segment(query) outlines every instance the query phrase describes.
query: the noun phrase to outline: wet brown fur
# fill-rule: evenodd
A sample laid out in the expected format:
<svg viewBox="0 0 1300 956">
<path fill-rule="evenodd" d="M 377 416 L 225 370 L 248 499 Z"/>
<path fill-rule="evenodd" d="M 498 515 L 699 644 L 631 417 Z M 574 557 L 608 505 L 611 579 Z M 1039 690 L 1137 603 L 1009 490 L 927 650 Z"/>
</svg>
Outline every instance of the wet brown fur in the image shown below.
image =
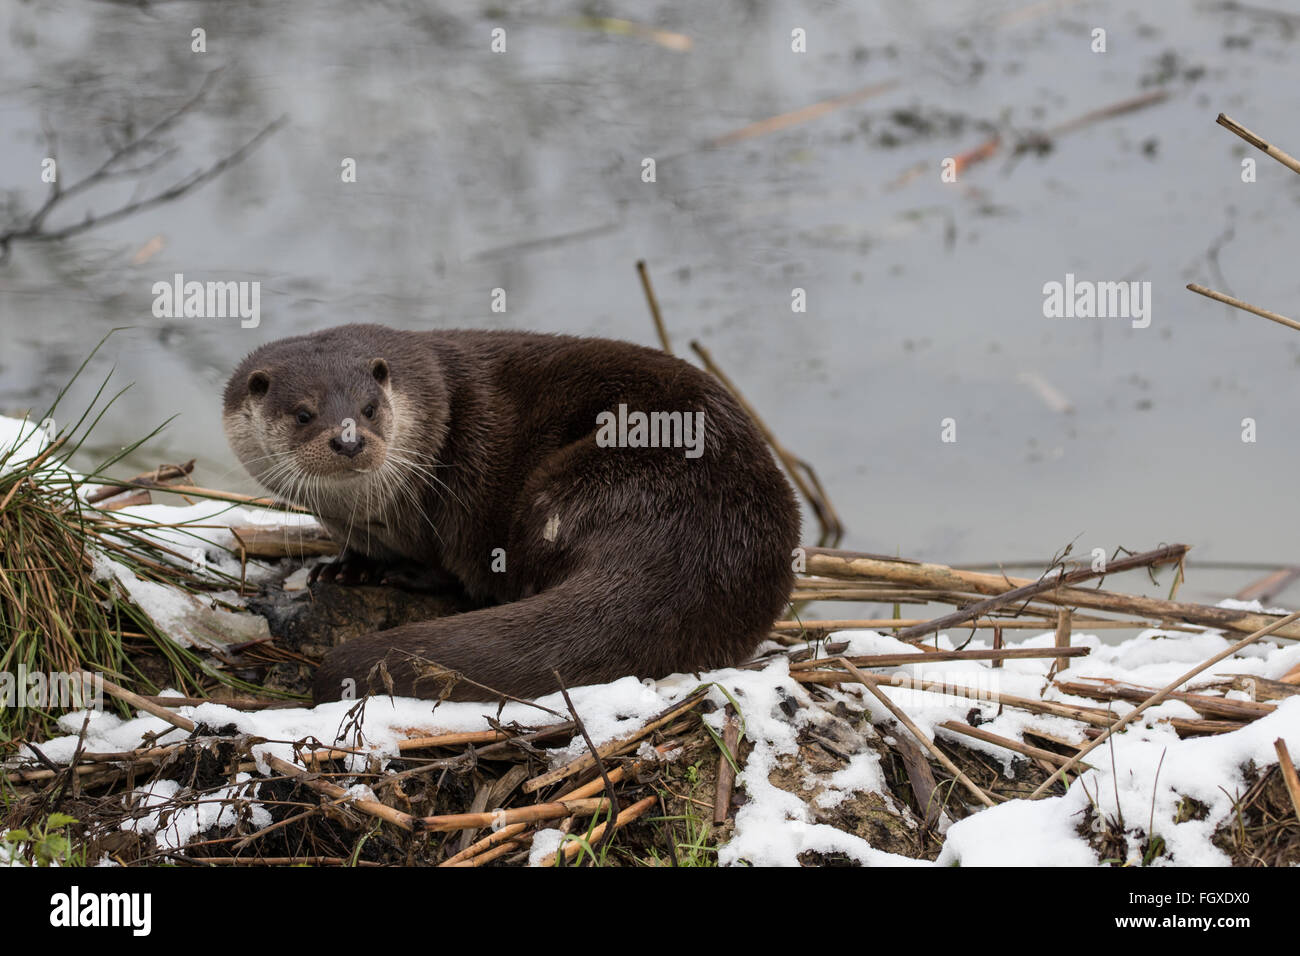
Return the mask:
<svg viewBox="0 0 1300 956">
<path fill-rule="evenodd" d="M 506 332 L 450 331 L 406 332 L 373 325 L 349 325 L 267 344 L 250 354 L 233 373 L 225 393 L 224 418 L 230 442 L 251 473 L 278 494 L 314 510 L 346 549 L 376 558 L 409 558 L 454 576 L 484 609 L 365 635 L 333 649 L 316 674 L 313 690 L 317 701 L 383 688 L 368 680 L 381 659 L 399 694 L 490 700 L 489 688 L 523 698 L 557 691 L 555 669 L 567 685 L 606 682 L 623 676 L 654 677 L 739 663 L 749 656 L 788 600 L 800 520 L 794 495 L 748 416 L 711 376 L 662 352 L 611 340 Z M 598 415 L 623 403 L 632 411 L 705 412 L 703 457 L 687 458 L 683 448 L 601 448 L 595 442 Z M 331 451 L 329 442 L 350 417 L 365 445 L 353 459 Z M 469 678 L 449 685 L 432 662 Z M 506 571 L 493 571 L 494 549 L 503 549 Z M 295 420 L 302 406 L 315 415 L 307 426 Z"/>
</svg>

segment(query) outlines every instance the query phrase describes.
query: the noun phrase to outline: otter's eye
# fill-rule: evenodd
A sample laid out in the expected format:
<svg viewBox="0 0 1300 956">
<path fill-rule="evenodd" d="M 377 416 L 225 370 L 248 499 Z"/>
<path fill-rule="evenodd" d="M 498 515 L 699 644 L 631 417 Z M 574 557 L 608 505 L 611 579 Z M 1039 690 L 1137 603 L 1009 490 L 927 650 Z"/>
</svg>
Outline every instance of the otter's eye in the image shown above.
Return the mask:
<svg viewBox="0 0 1300 956">
<path fill-rule="evenodd" d="M 301 410 L 296 414 L 296 419 L 299 424 L 308 424 L 313 418 L 312 412 L 305 410 Z"/>
<path fill-rule="evenodd" d="M 363 410 L 363 414 L 367 419 L 372 419 L 376 412 L 375 404 L 369 404 Z"/>
</svg>

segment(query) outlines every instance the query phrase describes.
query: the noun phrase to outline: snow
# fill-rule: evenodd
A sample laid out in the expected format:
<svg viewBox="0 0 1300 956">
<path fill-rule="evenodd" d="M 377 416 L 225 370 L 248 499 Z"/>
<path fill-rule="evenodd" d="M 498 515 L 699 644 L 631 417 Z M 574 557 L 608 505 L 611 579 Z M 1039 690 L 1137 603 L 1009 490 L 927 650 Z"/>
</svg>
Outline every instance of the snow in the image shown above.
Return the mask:
<svg viewBox="0 0 1300 956">
<path fill-rule="evenodd" d="M 257 829 L 271 825 L 272 819 L 269 810 L 255 802 L 258 786 L 247 773 L 239 773 L 233 784 L 211 793 L 205 793 L 192 804 L 185 802 L 187 796 L 178 782 L 170 780 L 157 780 L 132 792 L 126 799 L 143 811 L 137 818 L 124 821 L 121 829 L 153 836 L 158 849 L 176 850 L 210 830 L 226 830 L 237 824 L 239 813 L 237 807 L 241 805 L 248 809 L 252 826 Z"/>
<path fill-rule="evenodd" d="M 1097 855 L 1078 830 L 1090 805 L 1104 818 L 1124 821 L 1131 862 L 1137 862 L 1149 820 L 1167 848 L 1156 864 L 1183 866 L 1228 865 L 1229 859 L 1209 841 L 1215 829 L 1233 816 L 1233 800 L 1248 787 L 1241 768 L 1250 762 L 1260 770 L 1277 762 L 1272 741 L 1282 737 L 1293 754 L 1300 755 L 1300 698 L 1287 698 L 1270 714 L 1232 733 L 1180 740 L 1166 719 L 1197 716 L 1187 704 L 1172 699 L 1152 708 L 1087 758 L 1093 766 L 1062 796 L 1033 801 L 1012 800 L 948 825 L 938 865 L 1098 865 Z M 596 745 L 639 729 L 647 720 L 704 685 L 716 709 L 703 718 L 720 733 L 726 704 L 737 702 L 751 749 L 735 784 L 746 799 L 735 815 L 732 837 L 718 852 L 725 865 L 796 866 L 803 853 L 842 854 L 865 865 L 928 865 L 875 848 L 862 838 L 817 821 L 814 811 L 833 809 L 854 795 L 875 793 L 892 803 L 877 753 L 864 747 L 835 772 L 804 784 L 817 790 L 813 805 L 772 783 L 773 772 L 798 754 L 800 731 L 835 721 L 791 675 L 784 655 L 755 670 L 727 669 L 648 682 L 629 678 L 570 690 L 574 705 Z M 378 697 L 368 700 L 358 734 L 338 739 L 354 701 L 245 713 L 214 702 L 175 711 L 210 726 L 233 725 L 237 732 L 264 739 L 251 748 L 261 773 L 270 754 L 293 762 L 296 748 L 334 744 L 359 750 L 347 763 L 353 773 L 392 760 L 406 736 L 489 729 L 488 718 L 528 725 L 552 724 L 568 714 L 558 693 L 536 702 L 563 716 L 529 704 L 475 704 Z M 1008 660 L 1000 669 L 978 661 L 929 662 L 919 649 L 874 631 L 842 631 L 830 639 L 848 642 L 847 655 L 909 653 L 917 662 L 880 674 L 880 687 L 906 712 L 927 738 L 954 739 L 987 755 L 1010 775 L 1015 758 L 1008 750 L 942 729 L 944 721 L 964 722 L 975 708 L 986 731 L 1018 740 L 1032 728 L 1075 742 L 1084 740 L 1082 723 L 953 695 L 911 690 L 891 682 L 894 674 L 1038 698 L 1097 706 L 1095 700 L 1071 697 L 1046 684 L 1051 658 Z M 1238 639 L 1214 631 L 1172 632 L 1150 629 L 1118 644 L 1105 644 L 1096 635 L 1075 632 L 1072 643 L 1091 650 L 1057 674 L 1059 680 L 1110 679 L 1152 688 L 1162 687 Z M 270 824 L 269 813 L 256 802 L 256 783 L 244 775 L 218 795 L 169 815 L 162 812 L 180 784 L 158 780 L 132 793 L 141 813 L 125 825 L 152 836 L 160 848 L 176 848 L 211 829 L 227 829 L 237 820 L 231 800 L 245 801 L 256 827 Z M 238 560 L 220 549 L 235 543 L 227 527 L 248 524 L 310 524 L 311 518 L 207 501 L 182 508 L 147 504 L 115 513 L 143 525 L 191 521 L 220 526 L 197 531 L 157 527 L 150 532 L 185 552 L 198 546 L 206 563 L 238 574 Z M 148 713 L 127 719 L 92 709 L 85 731 L 87 752 L 130 751 L 154 733 L 163 745 L 183 740 L 183 733 Z M 1236 673 L 1277 679 L 1300 664 L 1300 644 L 1273 644 L 1267 639 L 1210 668 L 1198 681 Z M 137 579 L 127 568 L 100 554 L 96 572 L 113 579 L 158 622 L 174 621 L 183 610 L 174 591 Z M 906 734 L 882 704 L 856 684 L 827 691 L 893 735 Z M 58 721 L 65 735 L 40 745 L 51 761 L 67 762 L 76 750 L 85 713 L 68 713 Z M 24 457 L 38 454 L 46 439 L 30 425 L 0 417 L 0 448 L 22 437 Z M 534 864 L 557 849 L 562 834 L 550 829 L 538 832 L 529 858 Z M 1175 823 L 1179 802 L 1189 796 L 1209 808 L 1204 819 Z M 579 734 L 552 758 L 558 766 L 587 751 Z M 1055 634 L 1047 631 L 1021 641 L 1023 647 L 1052 648 Z M 1220 606 L 1262 612 L 1259 602 L 1224 601 Z M 251 580 L 281 573 L 250 561 Z M 1132 710 L 1132 703 L 1111 704 L 1117 717 Z M 348 795 L 369 798 L 369 789 L 357 786 Z M 948 635 L 939 635 L 938 647 L 954 647 Z M 975 639 L 964 646 L 976 650 L 990 645 Z M 11 856 L 0 843 L 0 866 Z"/>
<path fill-rule="evenodd" d="M 1064 797 L 1047 798 L 1037 801 L 1015 800 L 984 810 L 953 825 L 947 831 L 944 848 L 938 860 L 938 865 L 1042 867 L 1047 866 L 1088 866 L 1097 864 L 1095 852 L 1075 831 L 1079 813 L 1087 804 L 1086 800 L 1075 799 L 1073 793 Z"/>
<path fill-rule="evenodd" d="M 550 855 L 558 851 L 565 835 L 564 831 L 553 828 L 539 830 L 535 836 L 532 843 L 529 856 L 529 867 L 539 867 Z"/>
<path fill-rule="evenodd" d="M 1227 865 L 1228 859 L 1208 838 L 1231 815 L 1233 798 L 1247 789 L 1241 766 L 1251 761 L 1261 769 L 1276 762 L 1272 741 L 1284 737 L 1293 753 L 1300 753 L 1300 698 L 1290 698 L 1270 714 L 1233 733 L 1181 740 L 1162 717 L 1191 715 L 1186 704 L 1171 700 L 1149 711 L 1088 758 L 1094 767 L 1062 797 L 1006 802 L 951 824 L 938 865 L 1098 865 L 1096 854 L 1077 829 L 1091 800 L 1104 817 L 1126 821 L 1131 856 L 1137 857 L 1149 819 L 1168 850 L 1156 863 L 1183 866 Z M 702 675 L 678 675 L 658 681 L 622 680 L 570 690 L 575 707 L 597 745 L 639 728 L 644 722 L 705 683 L 717 709 L 704 717 L 719 732 L 728 695 L 739 704 L 751 750 L 736 781 L 747 801 L 736 811 L 733 837 L 718 850 L 721 864 L 795 867 L 804 852 L 836 853 L 870 866 L 924 864 L 874 848 L 862 838 L 816 821 L 806 800 L 775 785 L 769 778 L 783 757 L 797 755 L 799 731 L 830 719 L 790 675 L 786 658 L 779 656 L 760 670 L 725 669 Z M 1093 649 L 1060 675 L 1065 679 L 1108 678 L 1156 687 L 1227 645 L 1219 634 L 1171 635 L 1149 631 L 1115 646 L 1104 645 L 1093 635 L 1075 634 L 1074 642 Z M 362 750 L 348 768 L 360 772 L 369 760 L 383 765 L 398 753 L 398 742 L 407 736 L 488 729 L 497 705 L 376 697 L 367 701 L 360 736 L 339 743 Z M 334 741 L 353 702 L 332 702 L 315 707 L 243 712 L 212 702 L 175 711 L 212 727 L 233 724 L 237 732 L 265 738 L 252 751 L 264 773 L 266 754 L 292 761 L 296 742 L 323 746 Z M 898 672 L 1038 697 L 1051 660 L 1008 660 L 1000 670 L 970 660 L 926 665 L 916 649 L 874 632 L 841 632 L 850 654 L 915 652 L 919 662 Z M 888 687 L 888 673 L 880 683 L 928 736 L 951 734 L 937 726 L 979 707 L 991 732 L 1018 740 L 1029 726 L 1082 742 L 1082 725 L 1066 718 L 1035 715 L 968 699 Z M 148 713 L 127 719 L 92 710 L 85 745 L 88 751 L 124 751 L 140 745 L 146 733 L 162 734 L 162 744 L 181 740 L 181 733 Z M 877 756 L 865 749 L 823 780 L 815 802 L 818 808 L 832 808 L 856 793 L 878 793 L 890 800 Z M 186 809 L 161 826 L 155 814 L 145 813 L 133 826 L 154 835 L 160 847 L 177 847 L 197 834 L 234 823 L 230 806 L 214 803 Z M 1294 664 L 1296 647 L 1263 645 L 1252 656 L 1229 658 L 1204 676 L 1246 672 L 1277 678 Z M 64 762 L 73 756 L 84 713 L 63 715 L 59 726 L 68 734 L 41 745 L 51 759 Z M 558 718 L 530 704 L 509 703 L 500 711 L 499 720 L 537 726 Z M 847 684 L 832 695 L 872 713 L 872 721 L 893 720 L 874 698 Z M 1209 807 L 1206 819 L 1174 823 L 1179 800 L 1191 796 Z M 173 782 L 159 781 L 137 792 L 144 803 L 175 795 Z M 532 848 L 535 861 L 553 850 L 557 831 L 543 831 Z M 960 740 L 1011 766 L 1008 751 L 968 738 Z M 556 766 L 586 751 L 579 735 L 553 758 Z M 564 714 L 564 700 L 557 693 L 536 702 Z M 1051 632 L 1027 639 L 1028 646 L 1052 646 Z M 1047 699 L 1071 700 L 1053 689 Z M 237 784 L 222 795 L 248 789 Z M 1116 703 L 1117 715 L 1131 705 Z M 907 733 L 891 723 L 891 734 Z"/>
<path fill-rule="evenodd" d="M 15 448 L 14 454 L 0 467 L 0 474 L 5 474 L 15 470 L 25 462 L 34 458 L 49 445 L 49 438 L 38 422 L 0 416 L 0 457 L 5 456 L 10 448 Z"/>
</svg>

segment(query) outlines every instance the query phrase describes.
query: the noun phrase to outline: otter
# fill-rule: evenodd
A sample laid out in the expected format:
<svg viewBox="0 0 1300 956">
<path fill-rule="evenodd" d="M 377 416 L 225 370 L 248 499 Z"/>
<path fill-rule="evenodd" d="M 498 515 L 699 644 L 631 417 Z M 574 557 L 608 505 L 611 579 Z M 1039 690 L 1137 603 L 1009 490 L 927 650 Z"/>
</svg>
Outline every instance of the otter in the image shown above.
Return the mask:
<svg viewBox="0 0 1300 956">
<path fill-rule="evenodd" d="M 340 546 L 339 567 L 408 561 L 460 586 L 477 609 L 356 637 L 329 651 L 313 679 L 316 702 L 379 691 L 434 699 L 536 698 L 569 686 L 707 670 L 740 663 L 753 653 L 789 600 L 801 521 L 794 493 L 749 416 L 713 376 L 663 352 L 615 340 L 520 332 L 456 330 L 410 331 L 355 323 L 271 342 L 253 351 L 237 366 L 224 392 L 223 424 L 231 446 L 251 475 L 277 496 L 313 512 Z"/>
</svg>

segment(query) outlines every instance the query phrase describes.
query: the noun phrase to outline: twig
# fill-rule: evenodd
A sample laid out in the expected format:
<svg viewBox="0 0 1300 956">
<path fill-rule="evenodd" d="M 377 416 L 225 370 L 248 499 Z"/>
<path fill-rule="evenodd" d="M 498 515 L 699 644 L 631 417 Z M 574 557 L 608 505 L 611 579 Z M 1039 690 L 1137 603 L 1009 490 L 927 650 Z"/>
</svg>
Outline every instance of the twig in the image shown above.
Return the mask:
<svg viewBox="0 0 1300 956">
<path fill-rule="evenodd" d="M 1041 659 L 1060 656 L 1062 651 L 1054 648 L 1016 648 L 1011 648 L 958 651 L 937 651 L 926 653 L 903 653 L 855 656 L 847 658 L 860 667 L 891 667 L 952 661 L 971 660 Z M 791 672 L 821 668 L 845 659 L 842 654 L 831 657 L 797 662 L 790 665 Z M 1090 653 L 1090 649 L 1085 647 L 1073 647 L 1068 649 L 1067 657 L 1080 657 Z"/>
<path fill-rule="evenodd" d="M 807 569 L 809 574 L 851 580 L 872 579 L 906 583 L 926 587 L 1000 595 L 1011 588 L 1037 583 L 1033 580 L 957 569 L 951 567 L 865 553 L 818 548 L 807 548 Z M 1116 613 L 1132 613 L 1158 620 L 1172 620 L 1217 629 L 1250 632 L 1278 621 L 1277 616 L 1190 603 L 1184 603 L 1093 589 L 1068 587 L 1039 594 L 1036 600 L 1061 606 L 1084 607 Z M 1300 639 L 1300 626 L 1288 626 L 1276 632 L 1276 636 L 1294 640 Z"/>
<path fill-rule="evenodd" d="M 726 752 L 719 758 L 713 812 L 713 821 L 716 826 L 722 826 L 728 819 L 735 776 L 732 760 L 738 759 L 738 747 L 740 735 L 740 722 L 732 705 L 728 704 L 726 708 L 722 739 Z"/>
<path fill-rule="evenodd" d="M 611 829 L 607 823 L 602 823 L 593 830 L 591 837 L 594 845 L 602 841 L 607 830 L 613 831 L 642 816 L 658 803 L 658 798 L 655 794 L 641 800 L 621 812 L 615 819 Z M 576 842 L 570 842 L 562 850 L 566 860 L 570 860 L 580 852 L 581 846 Z M 552 853 L 539 864 L 543 867 L 554 866 L 558 854 Z"/>
<path fill-rule="evenodd" d="M 823 632 L 854 629 L 863 630 L 892 630 L 930 624 L 931 618 L 874 618 L 872 619 L 786 620 L 774 622 L 771 630 L 779 632 Z M 1000 618 L 983 618 L 963 623 L 962 627 L 979 630 L 998 628 L 1025 630 L 1052 630 L 1060 621 L 1041 618 Z M 1144 629 L 1150 626 L 1146 621 L 1121 621 L 1086 618 L 1079 623 L 1100 629 Z M 805 592 L 804 600 L 819 600 L 814 593 Z M 792 595 L 792 601 L 801 599 Z"/>
<path fill-rule="evenodd" d="M 214 179 L 228 168 L 241 162 L 264 140 L 287 123 L 287 117 L 280 117 L 263 128 L 242 146 L 206 169 L 198 172 L 162 191 L 144 199 L 138 200 L 99 216 L 89 216 L 78 222 L 54 231 L 41 231 L 41 221 L 48 209 L 39 212 L 37 219 L 21 229 L 12 230 L 0 235 L 0 255 L 6 255 L 11 242 L 15 240 L 42 241 L 60 241 L 89 230 L 127 217 L 179 197 Z M 64 198 L 73 191 L 70 187 L 57 198 Z"/>
<path fill-rule="evenodd" d="M 1079 763 L 1081 759 L 1120 729 L 1127 725 L 1152 706 L 1159 704 L 1182 685 L 1211 666 L 1231 656 L 1250 644 L 1288 624 L 1300 619 L 1300 610 L 1286 616 L 1251 634 L 1186 673 L 1149 698 L 1113 724 L 1041 784 L 1031 795 L 1031 799 L 1040 797 L 1050 785 Z"/>
<path fill-rule="evenodd" d="M 103 485 L 95 491 L 87 494 L 85 500 L 92 504 L 136 488 L 158 486 L 191 475 L 195 465 L 195 459 L 191 459 L 187 462 L 179 465 L 164 464 L 155 469 L 140 474 L 130 479 L 131 485 Z"/>
<path fill-rule="evenodd" d="M 646 265 L 645 260 L 637 260 L 636 266 L 647 302 L 664 352 L 670 355 L 673 354 L 667 331 L 661 315 L 658 303 L 651 284 Z"/>
<path fill-rule="evenodd" d="M 1072 611 L 1068 608 L 1062 608 L 1059 613 L 1058 624 L 1054 638 L 1054 643 L 1057 648 L 1063 649 L 1062 654 L 1056 658 L 1049 672 L 1048 677 L 1049 681 L 1062 667 L 1068 666 L 1067 661 L 1069 656 L 1065 651 L 1071 649 L 1072 621 Z"/>
<path fill-rule="evenodd" d="M 1251 305 L 1238 298 L 1208 288 L 1195 283 L 1189 283 L 1185 288 L 1212 299 L 1265 318 L 1293 329 L 1300 330 L 1300 323 L 1278 313 Z"/>
<path fill-rule="evenodd" d="M 1233 596 L 1239 600 L 1258 600 L 1262 603 L 1267 603 L 1285 590 L 1300 577 L 1300 566 L 1287 566 L 1272 572 L 1242 588 Z"/>
<path fill-rule="evenodd" d="M 1274 745 L 1279 761 L 1279 767 L 1294 810 L 1299 821 L 1300 819 L 1300 778 L 1289 754 L 1285 740 L 1281 738 L 1276 738 Z"/>
<path fill-rule="evenodd" d="M 975 796 L 987 807 L 996 806 L 983 790 L 976 784 L 932 741 L 916 726 L 912 720 L 879 689 L 876 678 L 861 671 L 846 658 L 840 658 L 840 663 L 908 729 L 920 744 L 924 747 Z"/>
<path fill-rule="evenodd" d="M 574 725 L 566 723 L 538 729 L 528 734 L 514 734 L 494 730 L 450 733 L 438 735 L 404 739 L 398 741 L 398 752 L 473 744 L 490 744 L 509 741 L 524 736 L 533 737 L 546 736 L 571 730 Z M 342 759 L 348 756 L 367 753 L 365 751 L 343 748 L 330 748 L 300 754 L 305 763 Z"/>
<path fill-rule="evenodd" d="M 876 96 L 898 87 L 897 79 L 875 84 L 788 112 L 762 120 L 709 140 L 703 145 L 707 148 L 719 148 L 803 123 L 818 118 L 835 110 Z"/>
<path fill-rule="evenodd" d="M 1276 705 L 1254 701 L 1246 701 L 1189 692 L 1171 692 L 1167 698 L 1183 701 L 1204 716 L 1251 722 L 1276 710 Z M 1056 686 L 1061 692 L 1074 696 L 1082 696 L 1100 700 L 1121 700 L 1136 703 L 1144 702 L 1156 689 L 1135 686 L 1108 679 L 1101 679 L 1094 685 L 1081 682 L 1057 682 Z"/>
<path fill-rule="evenodd" d="M 1216 121 L 1219 125 L 1223 126 L 1253 146 L 1262 151 L 1296 173 L 1300 173 L 1300 161 L 1258 136 L 1223 113 L 1219 113 Z"/>
<path fill-rule="evenodd" d="M 267 765 L 288 776 L 294 778 L 309 788 L 338 800 L 347 798 L 347 791 L 343 788 L 323 780 L 316 775 L 273 755 L 268 755 L 266 759 Z M 348 802 L 349 805 L 366 814 L 386 821 L 411 832 L 419 832 L 423 827 L 423 822 L 420 818 L 404 813 L 377 801 L 362 799 L 353 799 Z"/>
<path fill-rule="evenodd" d="M 1108 727 L 1112 721 L 1108 712 L 1100 708 L 1092 708 L 1016 696 L 981 688 L 933 680 L 918 680 L 901 673 L 895 673 L 888 676 L 887 686 L 923 691 L 997 703 L 1035 713 L 1068 718 L 1100 727 Z M 815 674 L 834 675 L 836 684 L 844 682 L 846 676 L 838 672 L 811 672 Z M 795 678 L 801 681 L 806 680 L 810 672 L 800 672 Z M 832 681 L 819 679 L 811 682 L 828 683 Z"/>
<path fill-rule="evenodd" d="M 355 862 L 348 858 L 320 856 L 258 857 L 177 857 L 178 862 L 207 865 L 250 866 L 346 866 L 375 867 L 385 865 L 374 861 L 359 860 Z"/>
<path fill-rule="evenodd" d="M 77 673 L 85 680 L 98 682 L 107 693 L 129 705 L 145 711 L 191 734 L 197 728 L 195 722 L 128 690 L 119 686 L 100 675 L 93 674 L 88 671 L 82 670 Z"/>
<path fill-rule="evenodd" d="M 1065 763 L 1069 758 L 1055 752 L 1023 743 L 1010 738 L 1004 737 L 978 727 L 953 721 L 945 721 L 937 726 L 949 731 L 993 744 L 1034 759 L 1047 761 L 1054 765 Z M 1092 769 L 1088 764 L 1080 764 L 1085 769 Z"/>
<path fill-rule="evenodd" d="M 553 669 L 552 672 L 560 688 L 563 698 L 576 726 L 587 746 L 589 753 L 593 759 L 598 772 L 605 785 L 605 789 L 612 809 L 611 816 L 616 817 L 619 812 L 619 807 L 613 784 L 598 750 L 587 731 L 584 724 L 574 706 L 566 687 L 558 670 Z"/>
<path fill-rule="evenodd" d="M 538 804 L 507 810 L 499 810 L 476 813 L 466 813 L 424 817 L 420 821 L 424 829 L 439 832 L 505 826 L 518 823 L 554 819 L 572 815 L 589 815 L 609 810 L 613 800 L 605 798 L 575 799 Z"/>
<path fill-rule="evenodd" d="M 898 640 L 913 642 L 935 631 L 961 623 L 997 608 L 1091 579 L 1140 567 L 1150 567 L 1180 561 L 1188 549 L 1187 545 L 1171 545 L 1111 562 L 1099 571 L 1089 566 L 1070 571 L 1048 572 L 1038 581 L 1000 594 L 932 620 L 926 624 L 904 629 L 897 634 Z"/>
<path fill-rule="evenodd" d="M 901 755 L 907 772 L 909 785 L 923 816 L 924 823 L 927 828 L 932 827 L 938 822 L 941 806 L 935 799 L 937 785 L 929 764 L 920 748 L 908 737 L 900 734 L 895 736 L 895 748 Z"/>
<path fill-rule="evenodd" d="M 129 481 L 119 483 L 124 488 L 141 487 L 171 494 L 188 495 L 220 501 L 301 513 L 308 513 L 306 509 L 275 499 L 210 489 L 189 485 L 168 485 L 161 487 L 151 484 L 139 484 Z"/>
<path fill-rule="evenodd" d="M 440 864 L 440 866 L 479 866 L 496 858 L 495 849 L 505 842 L 513 842 L 513 838 L 528 828 L 528 824 L 520 823 L 511 825 L 484 838 Z M 590 797 L 606 789 L 605 779 L 599 778 L 565 792 L 559 797 L 560 801 Z M 614 783 L 620 783 L 629 772 L 635 774 L 648 762 L 639 758 L 628 765 L 615 766 L 609 773 L 609 780 Z M 658 753 L 665 754 L 681 745 L 679 740 L 664 741 L 655 748 Z"/>
<path fill-rule="evenodd" d="M 625 751 L 658 728 L 668 724 L 700 703 L 707 694 L 707 688 L 700 688 L 653 719 L 640 729 L 596 748 L 601 758 L 611 757 Z M 524 792 L 531 793 L 594 767 L 596 762 L 594 755 L 589 752 L 565 765 L 526 781 L 521 787 Z"/>
</svg>

